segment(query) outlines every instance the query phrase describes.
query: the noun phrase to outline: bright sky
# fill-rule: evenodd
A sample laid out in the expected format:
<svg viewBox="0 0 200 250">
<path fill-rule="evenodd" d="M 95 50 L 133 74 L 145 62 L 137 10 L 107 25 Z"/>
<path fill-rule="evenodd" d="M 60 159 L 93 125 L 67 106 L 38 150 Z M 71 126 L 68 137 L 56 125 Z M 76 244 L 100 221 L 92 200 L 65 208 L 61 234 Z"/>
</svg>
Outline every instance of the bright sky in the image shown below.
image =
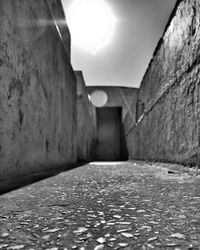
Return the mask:
<svg viewBox="0 0 200 250">
<path fill-rule="evenodd" d="M 99 37 L 100 41 L 102 41 L 102 37 L 106 34 L 107 41 L 105 45 L 97 51 L 93 49 L 93 53 L 77 44 L 77 34 L 72 35 L 72 63 L 74 69 L 83 71 L 83 74 L 87 85 L 104 85 L 138 87 L 147 68 L 155 48 L 162 34 L 171 12 L 175 4 L 176 0 L 104 0 L 104 1 L 108 7 L 107 11 L 112 13 L 116 20 L 112 36 L 108 37 L 111 32 L 112 31 L 106 30 L 101 34 L 96 32 L 97 30 L 93 29 Z M 83 38 L 82 42 L 85 44 L 90 43 L 90 48 L 93 48 L 95 38 L 88 39 L 84 38 L 83 28 L 80 27 L 82 23 L 85 25 L 90 22 L 84 19 L 84 15 L 82 15 L 80 10 L 73 12 L 77 14 L 72 14 L 69 11 L 72 4 L 75 0 L 62 0 L 65 11 L 68 24 L 72 34 L 73 34 L 72 29 L 74 27 L 70 22 L 68 13 L 74 18 L 81 17 L 83 21 L 75 23 L 80 29 L 80 33 Z M 98 12 L 94 15 L 94 8 L 93 10 L 93 15 L 99 17 L 98 16 L 104 15 L 103 12 Z M 97 20 L 95 24 L 97 26 L 99 31 L 101 28 Z M 93 27 L 88 30 L 85 30 L 85 34 L 90 31 Z M 104 27 L 109 26 L 104 23 Z M 87 7 L 83 10 L 87 11 Z M 105 15 L 103 19 L 105 20 Z"/>
</svg>

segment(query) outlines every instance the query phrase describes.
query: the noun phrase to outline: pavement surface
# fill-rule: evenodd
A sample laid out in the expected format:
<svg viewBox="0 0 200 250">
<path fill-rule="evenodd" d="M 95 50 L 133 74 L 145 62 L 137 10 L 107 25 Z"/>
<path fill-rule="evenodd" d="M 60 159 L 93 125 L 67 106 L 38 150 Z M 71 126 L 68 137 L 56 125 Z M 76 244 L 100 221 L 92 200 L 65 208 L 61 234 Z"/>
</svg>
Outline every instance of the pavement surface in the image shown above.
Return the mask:
<svg viewBox="0 0 200 250">
<path fill-rule="evenodd" d="M 196 169 L 188 169 L 178 165 L 158 164 L 151 164 L 143 162 L 118 162 L 114 163 L 92 163 L 38 182 L 0 196 L 0 249 L 16 250 L 21 249 L 44 249 L 48 250 L 73 249 L 87 250 L 93 249 L 97 250 L 106 249 L 123 249 L 127 250 L 136 249 L 173 249 L 177 250 L 184 249 L 200 249 L 200 172 Z"/>
</svg>

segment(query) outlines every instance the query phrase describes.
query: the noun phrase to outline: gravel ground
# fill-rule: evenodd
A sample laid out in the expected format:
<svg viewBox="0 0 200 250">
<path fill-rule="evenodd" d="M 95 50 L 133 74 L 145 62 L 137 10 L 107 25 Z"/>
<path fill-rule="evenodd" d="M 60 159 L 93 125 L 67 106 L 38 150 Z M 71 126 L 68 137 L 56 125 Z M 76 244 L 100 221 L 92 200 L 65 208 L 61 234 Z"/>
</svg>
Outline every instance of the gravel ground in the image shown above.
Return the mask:
<svg viewBox="0 0 200 250">
<path fill-rule="evenodd" d="M 56 250 L 63 249 L 97 250 L 104 249 L 171 249 L 200 249 L 200 171 L 162 163 L 150 164 L 143 162 L 116 162 L 114 163 L 92 163 L 41 181 L 25 187 L 0 196 L 0 249 L 33 249 L 37 250 L 42 249 Z"/>
</svg>

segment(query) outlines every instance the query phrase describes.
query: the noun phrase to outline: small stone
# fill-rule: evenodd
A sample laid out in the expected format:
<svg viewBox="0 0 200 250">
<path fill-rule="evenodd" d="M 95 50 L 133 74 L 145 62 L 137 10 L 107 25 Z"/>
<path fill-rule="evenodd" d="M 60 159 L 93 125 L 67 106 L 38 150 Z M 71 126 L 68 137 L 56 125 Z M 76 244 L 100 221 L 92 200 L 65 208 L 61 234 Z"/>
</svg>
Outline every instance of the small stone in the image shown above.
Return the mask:
<svg viewBox="0 0 200 250">
<path fill-rule="evenodd" d="M 119 215 L 113 215 L 114 218 L 120 219 L 122 217 Z"/>
<path fill-rule="evenodd" d="M 6 237 L 10 234 L 7 232 L 3 232 L 3 234 L 2 232 L 0 236 L 2 237 Z"/>
<path fill-rule="evenodd" d="M 153 221 L 149 221 L 149 224 L 155 224 L 155 225 L 159 224 L 159 222 Z"/>
<path fill-rule="evenodd" d="M 7 249 L 16 250 L 24 248 L 24 245 L 16 245 L 14 246 L 7 247 L 9 248 Z"/>
<path fill-rule="evenodd" d="M 123 225 L 128 225 L 132 223 L 130 222 L 126 222 L 120 221 L 116 223 Z"/>
<path fill-rule="evenodd" d="M 154 246 L 150 244 L 147 244 L 147 247 L 151 249 L 154 249 Z"/>
<path fill-rule="evenodd" d="M 79 233 L 80 234 L 85 232 L 89 230 L 85 227 L 79 227 L 78 229 L 73 232 L 75 233 Z"/>
<path fill-rule="evenodd" d="M 149 242 L 151 242 L 157 240 L 157 237 L 151 237 L 153 238 L 149 238 L 148 241 Z"/>
<path fill-rule="evenodd" d="M 134 220 L 137 220 L 139 218 L 132 216 L 130 217 L 128 217 Z"/>
<path fill-rule="evenodd" d="M 89 232 L 90 233 L 87 233 L 86 237 L 89 238 L 93 237 L 91 236 L 93 235 Z"/>
<path fill-rule="evenodd" d="M 99 238 L 95 240 L 97 241 L 97 242 L 101 244 L 105 243 L 106 241 L 106 239 L 102 237 Z"/>
<path fill-rule="evenodd" d="M 177 243 L 169 243 L 164 246 L 171 247 L 177 246 Z"/>
<path fill-rule="evenodd" d="M 44 250 L 58 250 L 58 247 L 54 247 L 52 248 L 48 248 Z"/>
<path fill-rule="evenodd" d="M 60 230 L 59 228 L 52 228 L 54 229 L 44 230 L 44 231 L 48 233 L 51 233 L 56 232 Z"/>
<path fill-rule="evenodd" d="M 49 240 L 50 236 L 51 235 L 46 235 L 42 237 L 42 239 L 47 240 Z"/>
<path fill-rule="evenodd" d="M 104 245 L 102 243 L 101 245 L 97 245 L 94 249 L 95 250 L 100 250 L 104 249 Z"/>
<path fill-rule="evenodd" d="M 179 215 L 178 217 L 181 219 L 186 219 L 186 216 L 184 215 Z"/>
<path fill-rule="evenodd" d="M 123 229 L 117 230 L 117 233 L 126 232 L 132 230 L 132 228 L 125 228 L 127 229 Z"/>
<path fill-rule="evenodd" d="M 88 214 L 87 217 L 96 218 L 98 217 L 94 214 Z"/>
<path fill-rule="evenodd" d="M 149 226 L 143 226 L 139 229 L 143 230 L 146 229 L 147 230 L 151 230 L 151 227 Z"/>
<path fill-rule="evenodd" d="M 77 239 L 79 240 L 74 240 L 74 243 L 80 244 L 84 242 L 86 240 L 84 239 Z"/>
<path fill-rule="evenodd" d="M 104 212 L 100 211 L 97 213 L 100 215 L 104 215 Z"/>
<path fill-rule="evenodd" d="M 128 243 L 119 243 L 117 244 L 121 247 L 125 247 L 129 245 Z"/>
<path fill-rule="evenodd" d="M 157 242 L 156 241 L 155 246 L 161 247 L 163 245 L 161 243 Z"/>
<path fill-rule="evenodd" d="M 128 238 L 132 238 L 133 236 L 133 234 L 123 232 L 121 233 L 124 237 Z"/>
<path fill-rule="evenodd" d="M 8 244 L 1 244 L 0 247 L 0 249 L 4 248 L 8 246 Z"/>
<path fill-rule="evenodd" d="M 109 233 L 105 235 L 106 238 L 111 236 L 110 235 Z"/>
<path fill-rule="evenodd" d="M 111 242 L 116 241 L 116 238 L 110 238 L 109 241 Z"/>
<path fill-rule="evenodd" d="M 137 210 L 138 214 L 139 213 L 147 212 L 145 210 Z"/>
<path fill-rule="evenodd" d="M 75 249 L 79 248 L 75 245 L 71 246 L 71 249 Z"/>
<path fill-rule="evenodd" d="M 169 237 L 181 239 L 185 239 L 186 237 L 186 236 L 180 233 L 177 233 L 173 234 Z"/>
</svg>

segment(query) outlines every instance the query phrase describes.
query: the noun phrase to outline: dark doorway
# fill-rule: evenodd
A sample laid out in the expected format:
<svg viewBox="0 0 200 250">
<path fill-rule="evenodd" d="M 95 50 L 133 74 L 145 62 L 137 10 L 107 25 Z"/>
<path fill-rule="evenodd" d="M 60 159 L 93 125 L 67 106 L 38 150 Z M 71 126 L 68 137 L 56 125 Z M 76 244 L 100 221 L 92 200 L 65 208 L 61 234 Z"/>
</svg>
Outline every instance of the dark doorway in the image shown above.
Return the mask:
<svg viewBox="0 0 200 250">
<path fill-rule="evenodd" d="M 96 152 L 96 160 L 101 161 L 112 161 L 127 160 L 128 157 L 126 145 L 124 132 L 121 120 L 122 120 L 122 108 L 120 107 L 108 107 L 104 108 L 98 108 L 96 109 L 97 119 L 97 134 L 98 138 Z"/>
</svg>

